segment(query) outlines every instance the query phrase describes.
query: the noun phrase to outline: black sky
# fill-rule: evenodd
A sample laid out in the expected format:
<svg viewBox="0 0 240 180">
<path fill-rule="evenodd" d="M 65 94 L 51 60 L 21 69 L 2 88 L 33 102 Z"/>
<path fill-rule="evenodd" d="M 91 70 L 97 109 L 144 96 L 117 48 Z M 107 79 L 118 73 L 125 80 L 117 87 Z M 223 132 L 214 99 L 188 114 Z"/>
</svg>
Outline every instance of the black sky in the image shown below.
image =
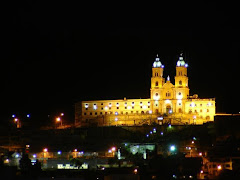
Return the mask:
<svg viewBox="0 0 240 180">
<path fill-rule="evenodd" d="M 68 114 L 69 118 L 74 116 L 74 102 L 81 100 L 134 98 L 149 98 L 150 89 L 151 67 L 157 52 L 165 66 L 164 77 L 169 76 L 174 83 L 175 67 L 179 53 L 183 50 L 185 59 L 188 64 L 190 94 L 198 94 L 200 98 L 216 97 L 217 112 L 239 113 L 240 109 L 239 84 L 239 57 L 240 48 L 237 12 L 234 5 L 214 3 L 190 4 L 190 7 L 180 4 L 152 8 L 126 7 L 114 6 L 110 8 L 94 6 L 87 6 L 79 4 L 71 4 L 67 2 L 61 4 L 25 1 L 25 3 L 7 5 L 2 26 L 3 31 L 2 35 L 1 72 L 1 101 L 2 107 L 1 120 L 7 120 L 14 113 L 22 114 L 31 113 L 37 118 L 41 117 L 43 120 L 47 115 L 63 111 Z"/>
</svg>

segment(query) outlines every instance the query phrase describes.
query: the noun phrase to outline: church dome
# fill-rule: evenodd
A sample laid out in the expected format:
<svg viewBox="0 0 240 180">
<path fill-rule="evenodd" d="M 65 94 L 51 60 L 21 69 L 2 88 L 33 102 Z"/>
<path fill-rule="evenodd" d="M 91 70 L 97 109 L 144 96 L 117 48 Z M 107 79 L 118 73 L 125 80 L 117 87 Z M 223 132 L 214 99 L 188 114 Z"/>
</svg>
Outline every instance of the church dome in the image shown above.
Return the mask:
<svg viewBox="0 0 240 180">
<path fill-rule="evenodd" d="M 157 57 L 156 57 L 154 62 L 153 65 L 154 68 L 160 67 L 162 68 L 165 66 L 163 65 L 162 65 L 161 61 L 160 63 L 160 58 L 159 58 L 157 53 Z"/>
<path fill-rule="evenodd" d="M 177 66 L 179 66 L 188 67 L 188 66 L 187 62 L 186 64 L 182 56 L 182 53 L 181 53 L 178 61 L 177 62 Z"/>
</svg>

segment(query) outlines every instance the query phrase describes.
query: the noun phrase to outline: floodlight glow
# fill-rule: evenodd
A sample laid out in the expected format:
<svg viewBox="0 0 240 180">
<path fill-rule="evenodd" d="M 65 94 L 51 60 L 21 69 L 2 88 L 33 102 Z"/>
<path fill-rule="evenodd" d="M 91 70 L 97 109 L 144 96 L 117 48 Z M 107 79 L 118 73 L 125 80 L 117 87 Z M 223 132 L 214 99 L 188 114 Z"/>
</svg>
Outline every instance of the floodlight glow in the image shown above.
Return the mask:
<svg viewBox="0 0 240 180">
<path fill-rule="evenodd" d="M 16 153 L 15 158 L 19 158 L 19 154 L 17 154 Z"/>
<path fill-rule="evenodd" d="M 49 149 L 45 148 L 44 147 L 43 152 L 48 152 L 48 150 Z"/>
<path fill-rule="evenodd" d="M 222 168 L 221 164 L 220 166 L 219 164 L 217 167 L 218 170 L 221 170 Z"/>
<path fill-rule="evenodd" d="M 27 114 L 27 118 L 31 117 L 30 116 L 30 114 Z"/>
<path fill-rule="evenodd" d="M 60 155 L 61 155 L 61 151 L 58 151 L 57 154 Z"/>
<path fill-rule="evenodd" d="M 118 118 L 115 118 L 115 121 L 118 121 Z"/>
<path fill-rule="evenodd" d="M 16 117 L 14 114 L 12 116 L 13 118 Z"/>
<path fill-rule="evenodd" d="M 33 158 L 36 158 L 38 156 L 35 154 L 33 154 Z"/>
</svg>

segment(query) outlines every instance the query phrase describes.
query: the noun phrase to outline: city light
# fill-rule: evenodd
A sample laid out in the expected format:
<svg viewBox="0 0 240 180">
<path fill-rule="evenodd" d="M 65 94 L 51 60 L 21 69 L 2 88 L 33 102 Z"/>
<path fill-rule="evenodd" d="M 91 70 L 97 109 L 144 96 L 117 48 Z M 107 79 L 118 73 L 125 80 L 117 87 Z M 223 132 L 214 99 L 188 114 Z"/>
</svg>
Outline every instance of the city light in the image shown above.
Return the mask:
<svg viewBox="0 0 240 180">
<path fill-rule="evenodd" d="M 77 152 L 77 149 L 74 149 L 74 152 Z"/>
<path fill-rule="evenodd" d="M 58 116 L 56 119 L 57 122 L 60 122 L 61 120 L 60 116 L 59 118 Z"/>
<path fill-rule="evenodd" d="M 16 122 L 18 122 L 18 119 L 16 118 L 13 120 Z"/>
<path fill-rule="evenodd" d="M 220 165 L 218 165 L 217 168 L 218 170 L 222 170 L 222 166 Z"/>
<path fill-rule="evenodd" d="M 12 117 L 15 118 L 16 117 L 13 113 Z"/>
<path fill-rule="evenodd" d="M 38 156 L 35 154 L 33 154 L 33 158 L 36 158 Z"/>
<path fill-rule="evenodd" d="M 45 148 L 44 147 L 43 152 L 48 152 L 48 150 L 49 149 Z"/>
<path fill-rule="evenodd" d="M 154 128 L 153 131 L 153 133 L 156 133 L 156 128 Z"/>
<path fill-rule="evenodd" d="M 134 169 L 134 174 L 137 174 L 138 170 L 136 169 Z"/>
<path fill-rule="evenodd" d="M 59 151 L 57 153 L 58 155 L 62 155 L 60 154 L 63 152 Z"/>
<path fill-rule="evenodd" d="M 172 128 L 171 123 L 170 125 L 169 123 L 168 128 Z"/>
<path fill-rule="evenodd" d="M 64 116 L 64 113 L 59 114 L 62 116 Z"/>
<path fill-rule="evenodd" d="M 111 149 L 113 152 L 116 151 L 116 147 L 112 147 Z"/>
<path fill-rule="evenodd" d="M 27 114 L 27 118 L 31 117 L 30 116 L 30 114 Z"/>
<path fill-rule="evenodd" d="M 163 135 L 163 132 L 159 133 L 162 135 Z"/>
<path fill-rule="evenodd" d="M 163 120 L 163 117 L 158 117 L 157 120 Z"/>
</svg>

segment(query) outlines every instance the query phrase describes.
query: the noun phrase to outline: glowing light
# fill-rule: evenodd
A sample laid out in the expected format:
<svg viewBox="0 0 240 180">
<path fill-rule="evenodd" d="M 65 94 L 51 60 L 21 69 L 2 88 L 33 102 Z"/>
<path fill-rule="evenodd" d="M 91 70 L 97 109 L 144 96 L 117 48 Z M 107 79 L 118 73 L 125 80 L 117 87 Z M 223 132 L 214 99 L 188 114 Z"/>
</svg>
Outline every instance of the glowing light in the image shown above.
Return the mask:
<svg viewBox="0 0 240 180">
<path fill-rule="evenodd" d="M 15 158 L 19 158 L 19 154 L 17 154 L 16 153 Z"/>
<path fill-rule="evenodd" d="M 146 137 L 149 137 L 149 134 L 146 134 Z"/>
<path fill-rule="evenodd" d="M 145 105 L 144 104 L 143 109 L 147 109 L 147 106 Z"/>
<path fill-rule="evenodd" d="M 118 112 L 115 112 L 115 115 L 118 115 Z"/>
<path fill-rule="evenodd" d="M 168 81 L 170 81 L 170 77 L 168 75 L 167 80 Z"/>
<path fill-rule="evenodd" d="M 202 152 L 199 152 L 199 156 L 202 156 Z"/>
<path fill-rule="evenodd" d="M 152 110 L 149 110 L 149 114 L 152 114 Z"/>
<path fill-rule="evenodd" d="M 171 102 L 171 101 L 167 99 L 168 100 L 165 100 L 166 105 L 167 104 L 170 104 Z"/>
<path fill-rule="evenodd" d="M 104 109 L 107 110 L 108 110 L 108 107 L 106 105 Z"/>
<path fill-rule="evenodd" d="M 64 113 L 59 114 L 62 116 L 64 116 Z"/>
<path fill-rule="evenodd" d="M 115 118 L 115 121 L 118 121 L 118 118 Z"/>
<path fill-rule="evenodd" d="M 112 153 L 112 150 L 110 149 L 109 148 L 108 153 Z"/>
<path fill-rule="evenodd" d="M 186 69 L 188 66 L 188 64 L 185 64 Z"/>
<path fill-rule="evenodd" d="M 58 155 L 62 155 L 60 154 L 63 152 L 59 151 L 57 153 Z"/>
<path fill-rule="evenodd" d="M 151 134 L 154 132 L 150 131 L 150 135 Z"/>
<path fill-rule="evenodd" d="M 16 118 L 13 120 L 16 122 L 19 120 Z"/>
<path fill-rule="evenodd" d="M 176 149 L 177 148 L 173 145 L 170 146 L 170 151 L 175 151 Z"/>
<path fill-rule="evenodd" d="M 156 133 L 156 128 L 153 128 L 153 133 Z"/>
<path fill-rule="evenodd" d="M 93 109 L 96 110 L 97 109 L 97 105 L 93 105 Z"/>
<path fill-rule="evenodd" d="M 194 141 L 190 142 L 193 144 L 194 144 Z"/>
<path fill-rule="evenodd" d="M 38 156 L 35 154 L 33 154 L 33 158 L 36 158 Z"/>
<path fill-rule="evenodd" d="M 156 95 L 153 96 L 153 99 L 156 101 L 160 99 L 160 97 L 157 92 Z"/>
<path fill-rule="evenodd" d="M 30 114 L 27 114 L 27 118 L 31 117 L 30 116 Z"/>
<path fill-rule="evenodd" d="M 112 107 L 112 105 L 113 104 L 109 103 L 109 107 Z"/>
<path fill-rule="evenodd" d="M 194 114 L 193 119 L 196 119 L 196 115 L 195 116 Z"/>
<path fill-rule="evenodd" d="M 128 106 L 127 108 L 128 110 L 131 109 L 131 106 Z"/>
<path fill-rule="evenodd" d="M 201 170 L 200 173 L 203 174 L 203 170 Z"/>
<path fill-rule="evenodd" d="M 159 133 L 162 135 L 163 135 L 163 132 Z"/>
<path fill-rule="evenodd" d="M 90 106 L 87 104 L 85 104 L 85 108 L 88 108 Z"/>
<path fill-rule="evenodd" d="M 59 118 L 58 116 L 56 119 L 57 122 L 60 122 L 61 120 L 60 116 Z"/>
<path fill-rule="evenodd" d="M 172 112 L 172 110 L 169 110 L 170 115 Z"/>
<path fill-rule="evenodd" d="M 44 147 L 43 152 L 48 152 L 48 150 L 49 149 L 45 148 Z"/>
<path fill-rule="evenodd" d="M 168 127 L 171 128 L 172 128 L 171 124 L 169 124 Z"/>
<path fill-rule="evenodd" d="M 158 117 L 157 120 L 163 120 L 163 117 Z"/>
<path fill-rule="evenodd" d="M 134 174 L 137 174 L 138 170 L 136 169 L 134 169 Z"/>
<path fill-rule="evenodd" d="M 77 152 L 77 149 L 74 149 L 74 152 Z"/>
<path fill-rule="evenodd" d="M 16 117 L 13 113 L 12 117 L 15 118 Z"/>
<path fill-rule="evenodd" d="M 113 152 L 116 151 L 116 147 L 112 147 L 111 149 Z"/>
<path fill-rule="evenodd" d="M 217 168 L 218 170 L 222 170 L 222 166 L 220 165 L 218 165 Z"/>
<path fill-rule="evenodd" d="M 26 148 L 30 148 L 30 145 L 26 145 Z"/>
</svg>

